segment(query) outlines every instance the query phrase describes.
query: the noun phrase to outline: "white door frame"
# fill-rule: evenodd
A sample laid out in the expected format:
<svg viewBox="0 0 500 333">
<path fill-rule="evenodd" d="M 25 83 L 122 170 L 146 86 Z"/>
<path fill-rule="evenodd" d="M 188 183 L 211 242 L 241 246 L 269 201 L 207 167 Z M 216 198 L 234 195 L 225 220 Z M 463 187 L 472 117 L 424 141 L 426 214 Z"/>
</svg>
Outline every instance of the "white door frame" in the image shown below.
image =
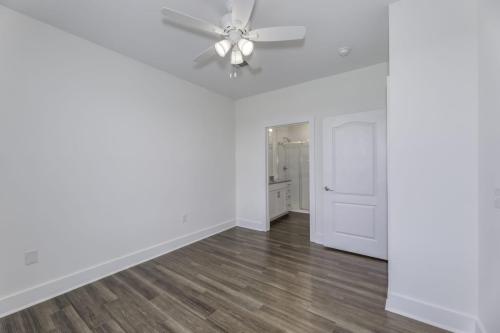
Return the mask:
<svg viewBox="0 0 500 333">
<path fill-rule="evenodd" d="M 269 172 L 268 168 L 269 162 L 269 141 L 268 128 L 277 127 L 302 124 L 308 124 L 309 134 L 309 188 L 310 212 L 309 210 L 310 218 L 310 239 L 312 242 L 315 235 L 316 227 L 317 208 L 316 203 L 316 179 L 315 175 L 316 167 L 316 123 L 314 118 L 307 118 L 305 119 L 297 119 L 293 121 L 285 121 L 268 124 L 264 127 L 265 145 L 265 184 L 266 194 L 265 192 L 266 222 L 265 230 L 267 233 L 270 229 L 269 202 Z"/>
</svg>

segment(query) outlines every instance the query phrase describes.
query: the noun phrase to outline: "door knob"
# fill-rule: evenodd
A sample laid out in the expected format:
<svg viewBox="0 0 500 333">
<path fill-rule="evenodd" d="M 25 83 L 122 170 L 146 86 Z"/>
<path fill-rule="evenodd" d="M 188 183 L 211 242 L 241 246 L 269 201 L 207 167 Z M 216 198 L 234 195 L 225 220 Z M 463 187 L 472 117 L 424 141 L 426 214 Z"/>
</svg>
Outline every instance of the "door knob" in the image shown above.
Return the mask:
<svg viewBox="0 0 500 333">
<path fill-rule="evenodd" d="M 333 192 L 335 191 L 327 186 L 324 187 L 325 191 L 332 192 Z"/>
</svg>

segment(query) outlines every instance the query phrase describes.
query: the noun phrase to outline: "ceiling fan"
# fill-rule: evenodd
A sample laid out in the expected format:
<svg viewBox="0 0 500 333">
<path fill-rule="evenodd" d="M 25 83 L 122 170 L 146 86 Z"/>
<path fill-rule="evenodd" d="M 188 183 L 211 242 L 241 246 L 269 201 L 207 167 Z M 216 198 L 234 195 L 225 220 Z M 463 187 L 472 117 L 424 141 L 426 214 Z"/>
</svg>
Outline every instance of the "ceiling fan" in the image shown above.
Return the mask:
<svg viewBox="0 0 500 333">
<path fill-rule="evenodd" d="M 228 10 L 228 14 L 224 15 L 221 21 L 221 27 L 170 8 L 163 8 L 162 12 L 166 19 L 174 23 L 193 29 L 213 35 L 221 40 L 197 56 L 194 61 L 197 63 L 202 63 L 217 55 L 224 58 L 230 53 L 230 61 L 232 66 L 232 70 L 230 74 L 231 79 L 237 77 L 239 68 L 247 66 L 253 69 L 261 68 L 255 56 L 251 56 L 254 52 L 254 43 L 269 42 L 279 42 L 297 40 L 301 40 L 305 38 L 306 28 L 302 26 L 290 26 L 263 28 L 251 30 L 250 25 L 250 21 L 255 4 L 255 0 L 230 0 L 225 4 Z"/>
</svg>

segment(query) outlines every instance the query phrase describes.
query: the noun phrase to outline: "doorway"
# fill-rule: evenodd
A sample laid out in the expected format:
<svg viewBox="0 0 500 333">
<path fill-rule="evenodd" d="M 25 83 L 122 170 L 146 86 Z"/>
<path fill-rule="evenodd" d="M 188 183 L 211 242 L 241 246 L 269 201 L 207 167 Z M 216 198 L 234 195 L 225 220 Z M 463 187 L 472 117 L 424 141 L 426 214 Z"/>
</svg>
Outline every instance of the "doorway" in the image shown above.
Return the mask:
<svg viewBox="0 0 500 333">
<path fill-rule="evenodd" d="M 267 184 L 267 203 L 269 228 L 270 232 L 279 232 L 284 236 L 297 242 L 310 242 L 310 229 L 311 183 L 310 170 L 311 160 L 310 127 L 309 123 L 295 123 L 297 124 L 279 125 L 266 128 L 267 164 L 266 180 Z"/>
</svg>

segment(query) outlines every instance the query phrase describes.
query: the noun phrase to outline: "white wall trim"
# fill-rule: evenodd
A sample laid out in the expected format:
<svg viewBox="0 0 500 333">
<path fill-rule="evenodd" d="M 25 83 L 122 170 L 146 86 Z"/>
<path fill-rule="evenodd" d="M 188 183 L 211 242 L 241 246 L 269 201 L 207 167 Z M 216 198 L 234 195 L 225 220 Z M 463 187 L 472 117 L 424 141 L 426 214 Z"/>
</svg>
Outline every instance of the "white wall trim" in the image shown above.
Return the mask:
<svg viewBox="0 0 500 333">
<path fill-rule="evenodd" d="M 303 214 L 310 214 L 310 211 L 309 210 L 305 210 L 297 209 L 296 210 L 293 209 L 289 211 L 291 212 Z"/>
<path fill-rule="evenodd" d="M 487 333 L 478 329 L 481 325 L 476 317 L 437 305 L 429 303 L 396 293 L 389 293 L 386 304 L 386 310 L 419 321 L 444 329 L 457 333 Z"/>
<path fill-rule="evenodd" d="M 312 235 L 311 236 L 311 242 L 312 242 L 319 245 L 323 245 L 324 241 L 323 240 L 323 236 L 321 234 L 317 233 Z"/>
<path fill-rule="evenodd" d="M 317 159 L 316 148 L 316 121 L 315 117 L 311 117 L 292 119 L 288 118 L 280 122 L 278 121 L 266 124 L 264 128 L 265 144 L 265 179 L 263 180 L 265 183 L 265 214 L 266 218 L 264 231 L 269 231 L 271 226 L 271 219 L 269 215 L 269 184 L 268 155 L 269 142 L 268 129 L 272 127 L 277 127 L 294 125 L 299 124 L 308 124 L 309 148 L 309 182 L 310 208 L 309 213 L 310 235 L 310 241 L 313 241 L 313 236 L 316 232 L 317 228 L 317 222 L 316 217 L 317 213 L 316 194 L 317 187 L 316 186 L 316 163 Z"/>
<path fill-rule="evenodd" d="M 59 278 L 44 283 L 21 291 L 7 296 L 0 299 L 0 318 L 14 313 L 83 286 L 144 262 L 148 261 L 193 243 L 227 230 L 235 226 L 235 221 L 231 220 L 182 236 L 173 239 L 132 253 Z"/>
<path fill-rule="evenodd" d="M 237 226 L 240 227 L 257 231 L 266 232 L 267 232 L 266 226 L 264 222 L 246 219 L 238 218 L 237 221 Z"/>
<path fill-rule="evenodd" d="M 480 318 L 479 317 L 476 321 L 475 333 L 488 333 L 488 332 L 485 327 Z"/>
</svg>

